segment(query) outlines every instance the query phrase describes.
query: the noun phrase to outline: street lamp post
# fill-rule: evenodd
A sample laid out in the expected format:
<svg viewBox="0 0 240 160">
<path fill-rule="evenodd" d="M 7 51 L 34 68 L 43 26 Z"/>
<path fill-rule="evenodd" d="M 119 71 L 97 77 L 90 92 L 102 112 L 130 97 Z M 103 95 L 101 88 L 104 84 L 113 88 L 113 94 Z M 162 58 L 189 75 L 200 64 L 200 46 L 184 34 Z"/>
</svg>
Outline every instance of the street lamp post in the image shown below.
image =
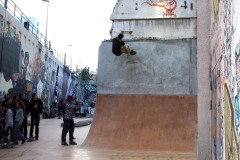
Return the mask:
<svg viewBox="0 0 240 160">
<path fill-rule="evenodd" d="M 72 70 L 72 52 L 70 50 L 71 58 L 71 65 L 70 63 L 71 67 L 70 65 L 71 68 L 71 72 Z M 71 43 L 70 45 L 69 43 L 68 47 L 72 47 Z"/>
<path fill-rule="evenodd" d="M 49 46 L 47 44 L 47 38 L 48 24 L 48 12 L 49 4 L 49 0 L 43 0 L 41 1 L 47 2 L 47 12 L 46 25 L 45 38 L 45 47 Z"/>
</svg>

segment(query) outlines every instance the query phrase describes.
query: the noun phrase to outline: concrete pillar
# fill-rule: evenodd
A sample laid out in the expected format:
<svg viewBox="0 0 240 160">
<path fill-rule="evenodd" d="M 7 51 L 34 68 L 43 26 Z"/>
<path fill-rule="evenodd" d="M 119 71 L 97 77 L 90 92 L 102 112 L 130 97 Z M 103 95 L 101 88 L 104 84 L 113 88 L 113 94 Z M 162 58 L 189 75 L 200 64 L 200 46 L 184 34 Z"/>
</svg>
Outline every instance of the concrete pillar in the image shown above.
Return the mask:
<svg viewBox="0 0 240 160">
<path fill-rule="evenodd" d="M 210 73 L 210 26 L 211 18 L 210 20 L 211 12 L 210 14 L 211 1 L 207 0 L 202 0 L 197 2 L 197 11 L 198 9 L 197 16 L 197 44 L 198 48 L 197 51 L 198 59 L 197 63 L 198 85 L 198 101 L 197 99 L 198 109 L 197 113 L 198 115 L 198 123 L 197 152 L 198 160 L 211 160 L 211 112 L 210 107 L 211 97 L 210 82 L 211 84 Z"/>
</svg>

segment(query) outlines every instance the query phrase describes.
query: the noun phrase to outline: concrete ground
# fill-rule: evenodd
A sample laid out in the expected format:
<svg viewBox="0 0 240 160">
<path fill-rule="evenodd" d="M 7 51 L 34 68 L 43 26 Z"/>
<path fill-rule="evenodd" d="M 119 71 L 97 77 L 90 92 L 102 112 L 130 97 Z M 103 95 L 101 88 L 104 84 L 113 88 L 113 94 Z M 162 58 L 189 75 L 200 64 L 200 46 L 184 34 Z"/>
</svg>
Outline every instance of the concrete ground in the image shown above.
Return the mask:
<svg viewBox="0 0 240 160">
<path fill-rule="evenodd" d="M 149 152 L 135 151 L 129 151 L 107 150 L 93 149 L 85 148 L 80 146 L 84 141 L 88 133 L 90 126 L 80 127 L 75 128 L 74 136 L 78 139 L 74 140 L 79 144 L 74 146 L 62 146 L 60 140 L 62 128 L 60 125 L 62 121 L 61 119 L 42 119 L 40 123 L 40 132 L 38 141 L 28 142 L 22 145 L 20 144 L 15 147 L 11 149 L 0 149 L 0 159 L 3 160 L 51 160 L 55 159 L 60 160 L 191 160 L 196 159 L 194 153 L 185 153 L 159 152 L 155 152 L 147 151 Z M 76 122 L 83 119 L 75 119 L 75 123 Z"/>
</svg>

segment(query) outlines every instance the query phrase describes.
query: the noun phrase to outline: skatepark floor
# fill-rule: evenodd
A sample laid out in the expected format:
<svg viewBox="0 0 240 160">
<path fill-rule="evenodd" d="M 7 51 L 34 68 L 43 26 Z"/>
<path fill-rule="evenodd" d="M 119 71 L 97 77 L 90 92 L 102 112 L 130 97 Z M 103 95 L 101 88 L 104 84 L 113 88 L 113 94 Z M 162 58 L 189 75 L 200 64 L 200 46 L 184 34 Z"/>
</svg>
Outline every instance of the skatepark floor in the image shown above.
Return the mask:
<svg viewBox="0 0 240 160">
<path fill-rule="evenodd" d="M 41 119 L 40 123 L 40 127 L 39 140 L 25 143 L 26 144 L 21 145 L 21 143 L 13 148 L 0 150 L 0 159 L 3 160 L 51 160 L 55 159 L 60 160 L 192 160 L 196 159 L 195 153 L 172 152 L 140 151 L 134 151 L 112 150 L 106 150 L 96 149 L 81 147 L 81 145 L 84 141 L 91 126 L 77 127 L 75 129 L 74 135 L 76 138 L 75 142 L 79 145 L 71 146 L 73 145 L 65 146 L 61 146 L 61 135 L 62 127 L 59 125 L 62 123 L 62 119 Z M 81 119 L 77 118 L 79 119 L 75 119 L 75 123 L 76 122 L 87 119 Z M 67 142 L 68 140 L 68 134 L 67 136 Z"/>
</svg>

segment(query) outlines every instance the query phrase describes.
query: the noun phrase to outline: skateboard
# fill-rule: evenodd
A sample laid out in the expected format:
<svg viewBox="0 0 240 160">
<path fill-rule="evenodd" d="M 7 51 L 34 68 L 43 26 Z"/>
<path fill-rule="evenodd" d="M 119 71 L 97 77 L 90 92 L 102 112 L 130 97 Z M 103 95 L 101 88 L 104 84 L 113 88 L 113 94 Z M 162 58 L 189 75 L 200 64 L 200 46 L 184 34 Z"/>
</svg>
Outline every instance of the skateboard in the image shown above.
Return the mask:
<svg viewBox="0 0 240 160">
<path fill-rule="evenodd" d="M 13 145 L 4 143 L 5 144 L 0 144 L 0 149 L 2 149 L 13 148 L 14 146 Z"/>
</svg>

